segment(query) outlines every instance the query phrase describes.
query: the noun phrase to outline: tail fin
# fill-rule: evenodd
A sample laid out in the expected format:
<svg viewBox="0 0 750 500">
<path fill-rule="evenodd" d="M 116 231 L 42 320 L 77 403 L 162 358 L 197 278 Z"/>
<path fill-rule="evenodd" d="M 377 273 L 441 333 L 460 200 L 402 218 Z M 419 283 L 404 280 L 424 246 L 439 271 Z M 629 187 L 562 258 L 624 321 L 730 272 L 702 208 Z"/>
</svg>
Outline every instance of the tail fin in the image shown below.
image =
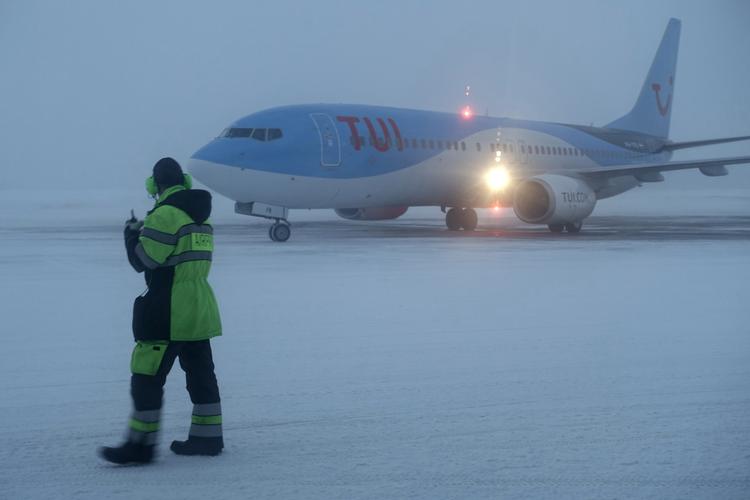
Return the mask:
<svg viewBox="0 0 750 500">
<path fill-rule="evenodd" d="M 639 132 L 663 138 L 668 138 L 672 106 L 672 100 L 674 89 L 676 65 L 681 24 L 680 20 L 674 18 L 669 21 L 661 42 L 635 105 L 629 113 L 607 125 L 606 127 Z"/>
</svg>

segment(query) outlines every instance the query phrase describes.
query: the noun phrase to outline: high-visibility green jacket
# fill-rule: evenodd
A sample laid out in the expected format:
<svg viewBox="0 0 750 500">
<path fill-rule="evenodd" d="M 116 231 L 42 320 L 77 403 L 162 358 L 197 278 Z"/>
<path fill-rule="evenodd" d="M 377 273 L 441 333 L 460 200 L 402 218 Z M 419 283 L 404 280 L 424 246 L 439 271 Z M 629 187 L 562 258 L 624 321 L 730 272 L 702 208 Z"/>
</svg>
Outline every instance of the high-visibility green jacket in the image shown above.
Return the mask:
<svg viewBox="0 0 750 500">
<path fill-rule="evenodd" d="M 210 270 L 213 250 L 213 230 L 208 220 L 211 210 L 211 195 L 207 191 L 187 189 L 183 186 L 173 186 L 164 191 L 159 198 L 154 209 L 147 214 L 140 235 L 126 228 L 125 237 L 129 260 L 137 271 L 144 270 L 148 289 L 147 293 L 136 300 L 133 317 L 133 329 L 136 340 L 168 340 L 191 341 L 208 339 L 221 334 L 221 323 L 216 299 L 207 279 Z"/>
</svg>

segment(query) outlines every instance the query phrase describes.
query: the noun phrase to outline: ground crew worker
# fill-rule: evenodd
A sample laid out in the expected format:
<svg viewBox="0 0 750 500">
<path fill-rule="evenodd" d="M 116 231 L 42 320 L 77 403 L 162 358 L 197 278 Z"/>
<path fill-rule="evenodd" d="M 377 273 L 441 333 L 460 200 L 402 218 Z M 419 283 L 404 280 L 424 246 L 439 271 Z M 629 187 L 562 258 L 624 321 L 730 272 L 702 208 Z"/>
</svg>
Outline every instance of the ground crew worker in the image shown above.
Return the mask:
<svg viewBox="0 0 750 500">
<path fill-rule="evenodd" d="M 183 173 L 179 163 L 171 158 L 163 158 L 154 165 L 153 175 L 146 180 L 147 191 L 156 198 L 156 204 L 142 223 L 133 217 L 127 223 L 124 233 L 128 259 L 136 272 L 145 272 L 148 291 L 136 299 L 133 310 L 133 330 L 136 343 L 131 360 L 131 393 L 134 405 L 126 440 L 120 447 L 102 447 L 99 454 L 105 459 L 117 464 L 150 462 L 153 458 L 159 427 L 164 383 L 177 357 L 186 375 L 187 389 L 193 404 L 192 421 L 187 441 L 173 441 L 170 448 L 174 453 L 182 455 L 218 455 L 223 449 L 221 406 L 209 339 L 221 334 L 220 318 L 216 300 L 207 279 L 211 265 L 213 246 L 212 226 L 207 222 L 211 211 L 211 195 L 207 191 L 192 189 L 190 176 Z"/>
</svg>

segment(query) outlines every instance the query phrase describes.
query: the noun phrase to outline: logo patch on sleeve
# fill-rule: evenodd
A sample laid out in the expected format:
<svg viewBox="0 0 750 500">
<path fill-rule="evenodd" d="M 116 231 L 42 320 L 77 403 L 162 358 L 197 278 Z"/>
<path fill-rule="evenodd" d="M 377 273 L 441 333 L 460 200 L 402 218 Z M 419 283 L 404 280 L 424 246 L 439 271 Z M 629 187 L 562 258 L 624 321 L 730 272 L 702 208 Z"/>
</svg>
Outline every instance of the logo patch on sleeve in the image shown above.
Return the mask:
<svg viewBox="0 0 750 500">
<path fill-rule="evenodd" d="M 211 234 L 197 233 L 193 233 L 192 236 L 191 248 L 195 251 L 213 251 L 213 239 Z"/>
</svg>

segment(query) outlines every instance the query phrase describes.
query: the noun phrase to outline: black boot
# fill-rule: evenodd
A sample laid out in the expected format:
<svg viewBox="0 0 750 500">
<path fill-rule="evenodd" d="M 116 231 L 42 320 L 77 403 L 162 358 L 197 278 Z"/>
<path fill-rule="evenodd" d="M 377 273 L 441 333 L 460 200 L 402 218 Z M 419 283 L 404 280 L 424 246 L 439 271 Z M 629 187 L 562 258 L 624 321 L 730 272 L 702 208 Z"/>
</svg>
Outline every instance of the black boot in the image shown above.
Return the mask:
<svg viewBox="0 0 750 500">
<path fill-rule="evenodd" d="M 222 437 L 202 437 L 190 436 L 186 441 L 178 441 L 176 440 L 172 442 L 170 448 L 175 454 L 182 455 L 198 455 L 215 456 L 220 454 L 224 446 Z"/>
<path fill-rule="evenodd" d="M 150 463 L 153 459 L 155 445 L 145 445 L 127 441 L 119 447 L 101 447 L 99 450 L 99 455 L 106 460 L 115 464 L 129 464 L 133 463 L 140 464 L 145 464 Z"/>
</svg>

